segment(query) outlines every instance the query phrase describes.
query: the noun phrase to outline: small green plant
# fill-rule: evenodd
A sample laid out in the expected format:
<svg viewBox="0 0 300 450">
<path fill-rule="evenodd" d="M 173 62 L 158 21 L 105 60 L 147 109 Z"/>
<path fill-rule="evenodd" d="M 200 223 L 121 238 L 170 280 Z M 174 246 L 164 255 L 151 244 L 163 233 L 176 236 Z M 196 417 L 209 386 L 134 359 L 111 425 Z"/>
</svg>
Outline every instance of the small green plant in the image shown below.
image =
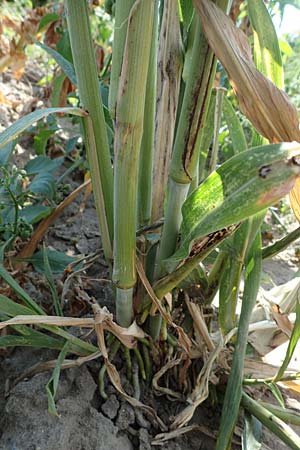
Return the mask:
<svg viewBox="0 0 300 450">
<path fill-rule="evenodd" d="M 178 365 L 181 376 L 176 385 L 183 385 L 182 374 L 191 378 L 190 389 L 183 393 L 189 397 L 189 405 L 181 411 L 170 425 L 171 430 L 184 426 L 191 418 L 195 410 L 209 395 L 209 381 L 214 365 L 227 342 L 233 339 L 235 348 L 223 406 L 217 450 L 229 449 L 241 404 L 253 416 L 279 436 L 291 448 L 300 449 L 300 439 L 277 415 L 248 397 L 244 391 L 244 365 L 250 320 L 260 284 L 262 257 L 271 255 L 283 248 L 286 241 L 266 251 L 261 248 L 261 225 L 267 208 L 290 191 L 300 173 L 300 136 L 297 112 L 283 91 L 283 70 L 278 41 L 268 10 L 262 0 L 245 2 L 253 33 L 253 62 L 248 39 L 226 15 L 230 2 L 226 0 L 182 0 L 178 1 L 120 0 L 106 3 L 108 10 L 114 12 L 115 28 L 110 73 L 108 104 L 103 104 L 90 27 L 87 2 L 83 0 L 65 0 L 64 4 L 72 53 L 72 62 L 53 50 L 39 44 L 53 56 L 79 92 L 80 107 L 51 108 L 37 111 L 19 120 L 0 135 L 0 147 L 5 146 L 34 122 L 54 113 L 74 114 L 80 117 L 91 175 L 103 249 L 115 291 L 116 319 L 96 304 L 92 305 L 95 318 L 73 319 L 61 316 L 55 292 L 57 316 L 49 317 L 16 283 L 1 264 L 0 274 L 22 301 L 22 305 L 0 295 L 0 316 L 5 321 L 0 327 L 11 326 L 22 336 L 0 337 L 0 345 L 30 345 L 54 347 L 61 350 L 54 373 L 47 387 L 50 410 L 55 413 L 54 397 L 60 368 L 67 354 L 71 353 L 90 358 L 102 356 L 104 363 L 99 372 L 100 391 L 104 397 L 104 377 L 106 372 L 116 388 L 136 407 L 142 404 L 126 394 L 111 360 L 122 344 L 129 378 L 131 374 L 131 359 L 136 358 L 142 379 L 151 382 L 152 366 L 165 372 Z M 208 307 L 219 289 L 218 340 L 214 341 L 201 312 L 198 298 Z M 98 348 L 66 332 L 64 327 L 73 325 L 93 327 L 98 339 Z M 297 306 L 297 317 L 284 365 L 273 380 L 276 384 L 282 377 L 298 341 L 299 310 Z M 213 89 L 218 58 L 221 62 L 233 89 L 229 96 L 223 86 Z M 237 101 L 253 128 L 246 134 L 234 106 Z M 204 341 L 208 355 L 200 372 L 195 360 Z M 241 314 L 237 316 L 237 303 L 242 276 L 244 284 Z M 168 430 L 154 411 L 147 408 L 163 431 Z M 175 397 L 179 394 L 167 388 L 168 394 Z M 33 331 L 28 325 L 36 324 L 39 331 Z M 168 361 L 168 351 L 174 355 L 174 360 Z M 47 277 L 53 285 L 50 270 Z M 25 334 L 31 334 L 25 344 Z"/>
</svg>

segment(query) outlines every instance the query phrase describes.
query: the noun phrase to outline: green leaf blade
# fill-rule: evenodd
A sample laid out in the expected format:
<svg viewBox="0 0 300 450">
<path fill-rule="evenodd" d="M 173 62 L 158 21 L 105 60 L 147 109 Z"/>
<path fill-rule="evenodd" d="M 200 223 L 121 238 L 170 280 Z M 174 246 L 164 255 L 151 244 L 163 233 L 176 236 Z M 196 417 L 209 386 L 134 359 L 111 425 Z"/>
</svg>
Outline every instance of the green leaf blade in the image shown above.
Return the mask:
<svg viewBox="0 0 300 450">
<path fill-rule="evenodd" d="M 19 119 L 1 133 L 0 134 L 0 150 L 7 144 L 12 141 L 28 128 L 36 122 L 50 115 L 50 114 L 59 113 L 69 114 L 84 117 L 88 115 L 83 109 L 72 107 L 58 107 L 56 108 L 46 108 L 35 111 Z"/>
<path fill-rule="evenodd" d="M 289 192 L 293 185 L 296 177 L 295 173 L 298 169 L 292 167 L 291 163 L 293 156 L 300 152 L 300 146 L 296 144 L 283 143 L 257 147 L 240 153 L 228 160 L 207 178 L 186 200 L 182 209 L 183 220 L 182 227 L 182 241 L 180 249 L 171 257 L 164 261 L 168 271 L 172 271 L 183 259 L 187 257 L 194 243 L 200 239 L 216 231 L 221 230 L 246 219 L 256 214 L 277 201 Z"/>
</svg>

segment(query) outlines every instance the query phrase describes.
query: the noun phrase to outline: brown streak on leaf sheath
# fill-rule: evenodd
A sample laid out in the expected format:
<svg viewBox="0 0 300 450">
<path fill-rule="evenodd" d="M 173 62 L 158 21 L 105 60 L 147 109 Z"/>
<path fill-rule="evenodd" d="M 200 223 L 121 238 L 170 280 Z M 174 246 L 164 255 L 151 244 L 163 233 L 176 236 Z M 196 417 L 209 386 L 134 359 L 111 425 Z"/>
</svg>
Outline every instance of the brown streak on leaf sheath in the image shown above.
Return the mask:
<svg viewBox="0 0 300 450">
<path fill-rule="evenodd" d="M 189 172 L 188 168 L 194 152 L 196 147 L 196 141 L 199 134 L 200 128 L 204 126 L 203 115 L 204 117 L 205 105 L 206 105 L 209 91 L 209 83 L 207 83 L 211 76 L 212 69 L 214 64 L 214 56 L 210 54 L 210 50 L 208 46 L 204 59 L 210 66 L 209 74 L 206 81 L 204 78 L 206 64 L 203 64 L 203 70 L 200 78 L 194 91 L 193 96 L 195 101 L 189 115 L 189 125 L 186 130 L 185 139 L 186 145 L 182 157 L 182 164 L 185 172 L 188 178 L 192 181 L 192 177 Z M 205 83 L 205 92 L 202 101 L 201 107 L 199 112 L 197 115 L 197 103 L 204 81 Z"/>
</svg>

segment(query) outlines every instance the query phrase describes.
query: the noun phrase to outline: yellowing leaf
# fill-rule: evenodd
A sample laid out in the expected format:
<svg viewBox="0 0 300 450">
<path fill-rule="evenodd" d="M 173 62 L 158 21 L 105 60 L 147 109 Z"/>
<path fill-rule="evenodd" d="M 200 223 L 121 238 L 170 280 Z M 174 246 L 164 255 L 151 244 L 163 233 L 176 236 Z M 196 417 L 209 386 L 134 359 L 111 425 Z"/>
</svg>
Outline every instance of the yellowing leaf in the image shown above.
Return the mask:
<svg viewBox="0 0 300 450">
<path fill-rule="evenodd" d="M 209 44 L 223 65 L 229 76 L 230 82 L 238 98 L 242 111 L 258 131 L 272 143 L 281 142 L 300 141 L 299 123 L 296 110 L 290 101 L 287 95 L 257 70 L 252 60 L 251 51 L 247 36 L 238 28 L 234 24 L 229 17 L 224 14 L 222 10 L 209 0 L 194 0 L 194 5 L 201 18 L 203 28 Z"/>
<path fill-rule="evenodd" d="M 290 193 L 290 203 L 294 213 L 299 223 L 300 223 L 300 179 L 298 178 L 297 178 L 294 186 Z"/>
</svg>

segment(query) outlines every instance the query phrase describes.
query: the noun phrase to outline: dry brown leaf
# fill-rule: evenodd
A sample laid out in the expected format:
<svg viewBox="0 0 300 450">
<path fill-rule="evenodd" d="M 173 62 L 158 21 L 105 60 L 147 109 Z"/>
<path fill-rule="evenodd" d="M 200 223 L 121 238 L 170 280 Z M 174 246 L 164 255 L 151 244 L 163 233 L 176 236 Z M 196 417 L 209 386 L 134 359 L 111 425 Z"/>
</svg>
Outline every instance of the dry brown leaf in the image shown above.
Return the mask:
<svg viewBox="0 0 300 450">
<path fill-rule="evenodd" d="M 206 435 L 213 439 L 217 438 L 216 434 L 212 430 L 207 427 L 203 425 L 199 425 L 193 424 L 194 425 L 186 426 L 186 427 L 175 430 L 169 432 L 156 435 L 154 439 L 152 440 L 151 445 L 156 446 L 154 445 L 161 446 L 166 442 L 169 440 L 178 438 L 181 436 L 190 432 L 197 431 Z"/>
<path fill-rule="evenodd" d="M 288 381 L 280 382 L 280 385 L 284 388 L 291 390 L 299 394 L 300 394 L 300 381 L 298 380 L 294 380 L 292 381 Z"/>
<path fill-rule="evenodd" d="M 14 20 L 13 20 L 9 17 L 5 15 L 6 16 L 2 16 L 2 25 L 3 29 L 5 27 L 12 29 L 16 34 L 20 34 L 21 30 L 20 25 L 20 23 L 19 23 Z"/>
<path fill-rule="evenodd" d="M 16 80 L 20 80 L 21 79 L 24 72 L 26 60 L 26 56 L 24 54 L 20 53 L 15 53 L 13 57 L 13 61 L 11 65 L 12 73 L 13 71 L 13 76 Z"/>
<path fill-rule="evenodd" d="M 224 337 L 220 336 L 220 340 L 218 344 L 210 354 L 207 360 L 204 364 L 197 378 L 196 384 L 190 396 L 187 400 L 190 404 L 176 416 L 170 428 L 173 430 L 185 426 L 192 418 L 197 407 L 207 399 L 209 394 L 209 383 L 213 369 L 215 361 L 220 355 L 227 343 L 233 336 L 237 331 L 234 329 Z"/>
<path fill-rule="evenodd" d="M 12 384 L 10 384 L 10 391 L 14 387 L 20 382 L 25 379 L 30 378 L 39 373 L 51 370 L 55 367 L 57 363 L 57 359 L 44 362 L 39 362 L 27 369 L 20 375 L 16 378 L 14 380 Z M 102 356 L 101 352 L 98 351 L 93 354 L 75 359 L 70 360 L 66 358 L 62 364 L 61 363 L 60 370 L 68 369 L 75 367 L 79 367 L 87 362 L 91 361 L 98 358 Z"/>
<path fill-rule="evenodd" d="M 285 333 L 288 338 L 290 338 L 294 327 L 289 318 L 287 314 L 283 314 L 278 306 L 279 305 L 272 305 L 271 308 L 272 313 L 273 317 L 279 328 L 283 333 Z"/>
<path fill-rule="evenodd" d="M 158 395 L 167 395 L 174 398 L 181 400 L 182 400 L 182 394 L 179 393 L 174 391 L 169 388 L 160 386 L 158 383 L 159 379 L 168 371 L 174 367 L 180 364 L 183 360 L 183 353 L 181 353 L 181 356 L 177 359 L 173 359 L 167 362 L 154 376 L 152 382 L 153 387 L 157 394 Z"/>
<path fill-rule="evenodd" d="M 199 305 L 196 304 L 190 301 L 187 295 L 186 294 L 185 300 L 189 310 L 191 316 L 193 320 L 193 325 L 195 332 L 196 335 L 201 336 L 207 346 L 207 347 L 209 351 L 213 351 L 215 347 L 215 346 L 210 336 L 204 319 L 201 311 Z"/>
<path fill-rule="evenodd" d="M 59 96 L 58 104 L 57 106 L 61 107 L 65 107 L 67 104 L 67 97 L 69 93 L 73 91 L 73 86 L 70 80 L 66 77 L 62 85 L 62 87 Z M 59 116 L 63 116 L 63 113 L 60 113 Z"/>
<path fill-rule="evenodd" d="M 221 62 L 229 76 L 230 82 L 238 98 L 242 111 L 260 133 L 272 143 L 281 142 L 300 141 L 299 123 L 296 109 L 289 100 L 288 96 L 256 69 L 251 56 L 251 50 L 247 36 L 236 26 L 229 17 L 210 0 L 193 0 L 194 5 L 201 18 L 204 31 L 209 44 Z"/>
<path fill-rule="evenodd" d="M 149 407 L 133 397 L 129 396 L 124 390 L 122 386 L 120 377 L 118 372 L 113 364 L 109 360 L 105 342 L 104 331 L 105 330 L 103 322 L 99 321 L 99 315 L 101 315 L 101 309 L 98 304 L 93 305 L 95 317 L 95 330 L 97 335 L 98 343 L 99 348 L 104 358 L 104 362 L 110 379 L 113 385 L 124 398 L 134 407 L 139 407 L 152 418 L 155 422 L 155 424 L 159 426 L 161 430 L 166 431 L 167 427 L 159 417 L 153 408 Z"/>
<path fill-rule="evenodd" d="M 167 323 L 169 325 L 177 331 L 178 335 L 178 343 L 184 350 L 188 356 L 190 356 L 191 348 L 191 342 L 189 338 L 182 328 L 173 322 L 169 314 L 167 314 L 163 307 L 161 302 L 156 296 L 147 278 L 143 267 L 139 259 L 137 257 L 136 262 L 136 268 L 139 276 L 145 288 L 147 293 L 155 306 L 163 318 Z"/>
<path fill-rule="evenodd" d="M 295 184 L 293 188 L 290 193 L 290 203 L 294 213 L 299 223 L 300 223 L 300 177 L 296 178 Z"/>
<path fill-rule="evenodd" d="M 53 316 L 31 315 L 20 315 L 0 323 L 0 330 L 11 325 L 30 325 L 39 324 L 59 326 L 63 327 L 66 326 L 72 326 L 90 328 L 96 328 L 99 324 L 103 329 L 112 333 L 120 340 L 122 344 L 129 348 L 134 348 L 136 345 L 136 338 L 145 338 L 145 334 L 142 329 L 137 326 L 135 322 L 128 328 L 121 327 L 113 321 L 113 316 L 106 308 L 102 308 L 98 305 L 92 305 L 95 313 L 95 318 L 77 318 Z"/>
<path fill-rule="evenodd" d="M 45 34 L 44 39 L 44 44 L 48 46 L 49 47 L 54 48 L 57 46 L 56 45 L 61 37 L 60 33 L 57 31 L 58 27 L 59 21 L 55 21 L 50 24 Z"/>
<path fill-rule="evenodd" d="M 99 74 L 102 70 L 104 65 L 105 53 L 103 47 L 97 44 L 95 44 L 95 55 L 96 61 L 97 71 Z"/>
<path fill-rule="evenodd" d="M 12 106 L 16 103 L 11 101 L 2 93 L 4 92 L 0 91 L 0 104 L 5 104 L 11 106 Z"/>
</svg>

